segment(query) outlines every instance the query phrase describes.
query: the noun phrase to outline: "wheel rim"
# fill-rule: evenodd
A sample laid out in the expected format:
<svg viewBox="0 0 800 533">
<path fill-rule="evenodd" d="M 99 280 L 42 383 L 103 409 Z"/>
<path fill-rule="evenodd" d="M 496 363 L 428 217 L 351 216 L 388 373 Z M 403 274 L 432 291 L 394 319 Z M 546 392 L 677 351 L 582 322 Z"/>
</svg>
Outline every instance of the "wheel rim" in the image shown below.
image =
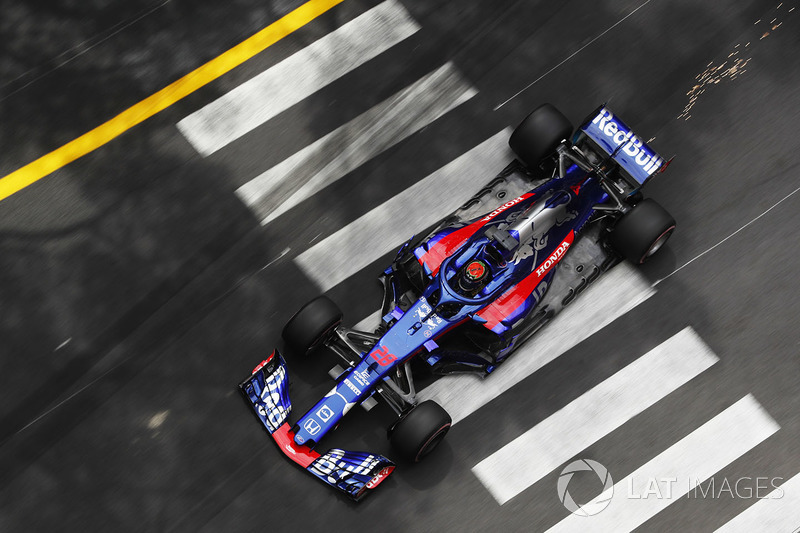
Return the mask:
<svg viewBox="0 0 800 533">
<path fill-rule="evenodd" d="M 664 244 L 668 239 L 675 228 L 675 226 L 672 226 L 662 233 L 654 242 L 643 257 L 641 263 L 648 259 L 662 248 Z"/>
</svg>

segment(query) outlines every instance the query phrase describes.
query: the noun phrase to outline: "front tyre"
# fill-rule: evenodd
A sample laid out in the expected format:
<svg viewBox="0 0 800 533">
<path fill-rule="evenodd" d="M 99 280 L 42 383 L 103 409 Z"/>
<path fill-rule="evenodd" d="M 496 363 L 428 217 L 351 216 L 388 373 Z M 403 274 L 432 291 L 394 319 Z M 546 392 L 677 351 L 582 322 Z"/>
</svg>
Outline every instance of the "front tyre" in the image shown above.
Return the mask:
<svg viewBox="0 0 800 533">
<path fill-rule="evenodd" d="M 660 249 L 661 249 L 674 231 L 676 224 L 674 219 L 660 204 L 649 198 L 641 201 L 621 217 L 613 228 L 609 240 L 609 244 L 626 259 L 634 263 L 640 264 L 645 262 Z"/>
<path fill-rule="evenodd" d="M 341 323 L 343 314 L 336 304 L 325 296 L 321 296 L 309 302 L 298 311 L 286 324 L 282 332 L 282 336 L 289 348 L 297 354 L 305 355 L 322 344 L 334 329 Z"/>
<path fill-rule="evenodd" d="M 517 156 L 527 167 L 534 169 L 544 162 L 545 158 L 555 152 L 562 140 L 569 139 L 572 134 L 573 128 L 568 119 L 556 108 L 550 104 L 543 104 L 527 116 L 517 127 L 509 138 L 509 145 Z"/>
<path fill-rule="evenodd" d="M 452 424 L 451 416 L 436 402 L 429 400 L 419 404 L 408 413 L 394 426 L 390 436 L 390 442 L 395 451 L 403 458 L 412 462 L 418 462 L 432 451 L 443 439 Z"/>
</svg>

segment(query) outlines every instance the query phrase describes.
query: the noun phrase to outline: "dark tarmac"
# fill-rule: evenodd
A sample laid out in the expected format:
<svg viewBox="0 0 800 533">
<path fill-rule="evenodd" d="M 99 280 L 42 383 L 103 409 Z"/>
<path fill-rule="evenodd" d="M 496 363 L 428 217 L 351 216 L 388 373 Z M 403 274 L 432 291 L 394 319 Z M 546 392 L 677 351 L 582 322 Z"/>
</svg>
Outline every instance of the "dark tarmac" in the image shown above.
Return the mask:
<svg viewBox="0 0 800 533">
<path fill-rule="evenodd" d="M 501 507 L 469 470 L 480 460 L 689 324 L 721 359 L 714 367 L 584 451 L 622 478 L 749 392 L 779 424 L 780 431 L 718 473 L 718 477 L 792 477 L 800 471 L 800 348 L 797 234 L 800 229 L 800 146 L 800 23 L 796 1 L 697 2 L 672 0 L 576 2 L 510 1 L 484 2 L 400 1 L 422 30 L 207 159 L 199 156 L 174 125 L 187 115 L 367 10 L 379 2 L 348 0 L 241 66 L 99 149 L 1 202 L 0 209 L 0 359 L 4 375 L 0 392 L 0 531 L 189 531 L 276 530 L 339 531 L 368 526 L 387 531 L 544 531 L 569 515 L 556 498 L 556 471 Z M 575 124 L 604 101 L 674 163 L 645 189 L 675 216 L 679 228 L 666 248 L 641 270 L 658 293 L 455 426 L 441 448 L 423 465 L 401 467 L 369 499 L 355 506 L 283 459 L 239 398 L 236 385 L 279 341 L 283 322 L 318 290 L 291 259 L 524 115 L 545 100 L 557 105 Z M 298 6 L 300 2 L 138 2 L 59 2 L 2 2 L 0 69 L 0 175 L 5 175 L 86 132 L 216 56 Z M 265 226 L 233 192 L 246 181 L 450 59 L 479 92 L 477 96 Z M 744 498 L 681 499 L 644 524 L 642 531 L 713 531 L 753 503 Z M 329 443 L 391 455 L 384 431 L 391 417 L 383 406 L 368 413 L 355 409 Z M 380 289 L 374 281 L 387 256 L 329 291 L 353 325 L 379 305 Z M 331 387 L 325 373 L 332 357 L 296 365 L 293 401 L 300 412 Z M 316 223 L 328 213 L 336 226 Z"/>
</svg>

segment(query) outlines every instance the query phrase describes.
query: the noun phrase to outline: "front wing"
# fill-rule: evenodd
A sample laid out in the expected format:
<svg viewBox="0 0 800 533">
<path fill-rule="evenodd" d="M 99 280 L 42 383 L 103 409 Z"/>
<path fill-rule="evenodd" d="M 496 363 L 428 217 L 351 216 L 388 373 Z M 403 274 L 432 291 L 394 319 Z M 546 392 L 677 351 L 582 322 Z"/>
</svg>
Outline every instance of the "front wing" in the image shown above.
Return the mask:
<svg viewBox="0 0 800 533">
<path fill-rule="evenodd" d="M 294 434 L 288 421 L 291 410 L 291 403 L 288 393 L 288 377 L 285 363 L 278 350 L 274 350 L 270 356 L 256 367 L 251 375 L 239 385 L 240 390 L 258 418 L 284 454 L 297 464 L 327 484 L 343 492 L 352 499 L 358 501 L 383 481 L 395 468 L 394 463 L 381 455 L 332 449 L 323 455 L 306 446 L 294 442 Z"/>
</svg>

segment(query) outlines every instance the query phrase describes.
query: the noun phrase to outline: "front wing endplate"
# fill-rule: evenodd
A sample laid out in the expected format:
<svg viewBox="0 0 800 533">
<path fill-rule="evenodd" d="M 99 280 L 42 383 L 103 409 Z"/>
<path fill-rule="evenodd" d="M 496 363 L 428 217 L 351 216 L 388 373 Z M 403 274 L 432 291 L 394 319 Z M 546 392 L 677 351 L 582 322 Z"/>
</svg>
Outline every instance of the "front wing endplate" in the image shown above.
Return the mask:
<svg viewBox="0 0 800 533">
<path fill-rule="evenodd" d="M 369 491 L 377 487 L 395 468 L 394 463 L 381 455 L 337 449 L 332 449 L 324 454 L 319 454 L 310 447 L 297 444 L 294 440 L 294 434 L 288 421 L 291 410 L 291 403 L 288 393 L 288 376 L 285 363 L 278 350 L 274 350 L 269 357 L 257 366 L 249 377 L 238 386 L 257 417 L 284 454 L 297 464 L 330 486 L 342 491 L 351 498 L 357 501 L 364 497 Z"/>
</svg>

